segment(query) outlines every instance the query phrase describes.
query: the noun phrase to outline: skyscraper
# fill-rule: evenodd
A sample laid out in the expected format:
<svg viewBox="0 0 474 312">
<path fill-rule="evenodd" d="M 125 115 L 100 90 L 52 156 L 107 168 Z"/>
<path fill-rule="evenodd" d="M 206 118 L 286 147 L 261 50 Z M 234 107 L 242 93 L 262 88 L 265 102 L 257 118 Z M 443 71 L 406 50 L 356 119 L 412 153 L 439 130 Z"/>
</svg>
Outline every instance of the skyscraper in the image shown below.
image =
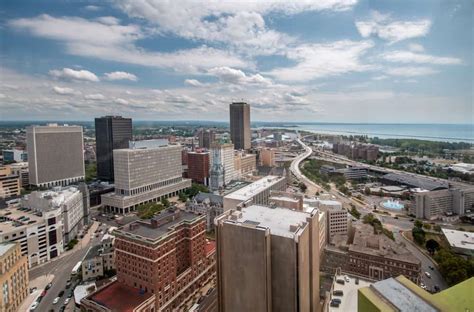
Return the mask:
<svg viewBox="0 0 474 312">
<path fill-rule="evenodd" d="M 231 139 L 236 149 L 249 149 L 251 146 L 250 116 L 250 107 L 248 103 L 242 102 L 235 102 L 230 105 L 230 129 Z"/>
<path fill-rule="evenodd" d="M 114 181 L 113 152 L 114 149 L 128 148 L 128 144 L 132 139 L 132 118 L 124 118 L 120 116 L 104 116 L 106 117 L 95 118 L 96 151 L 97 161 L 97 178 L 103 180 L 110 181 Z"/>
<path fill-rule="evenodd" d="M 59 126 L 56 124 L 50 124 L 46 126 L 31 126 L 27 127 L 27 143 L 30 184 L 38 186 L 43 186 L 48 187 L 68 184 L 83 180 L 85 175 L 84 166 L 83 128 L 80 126 Z"/>
<path fill-rule="evenodd" d="M 284 208 L 275 208 L 253 205 L 240 211 L 230 210 L 215 219 L 217 250 L 217 278 L 219 311 L 223 312 L 234 311 L 250 311 L 259 312 L 282 311 L 319 311 L 319 240 L 318 221 L 319 215 L 317 209 L 310 209 L 306 211 L 296 211 Z"/>
<path fill-rule="evenodd" d="M 215 130 L 211 129 L 201 129 L 198 131 L 199 145 L 199 146 L 205 148 L 209 149 L 216 139 L 216 135 Z"/>
</svg>

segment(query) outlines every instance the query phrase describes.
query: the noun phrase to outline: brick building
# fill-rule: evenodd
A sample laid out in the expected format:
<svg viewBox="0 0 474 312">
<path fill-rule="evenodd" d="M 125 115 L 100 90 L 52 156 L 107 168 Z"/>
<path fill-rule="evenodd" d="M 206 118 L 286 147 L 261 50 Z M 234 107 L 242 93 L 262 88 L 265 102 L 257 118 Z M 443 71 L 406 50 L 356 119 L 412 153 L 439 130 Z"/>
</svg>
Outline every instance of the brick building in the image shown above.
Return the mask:
<svg viewBox="0 0 474 312">
<path fill-rule="evenodd" d="M 205 185 L 209 185 L 209 165 L 210 161 L 209 156 L 209 152 L 188 152 L 187 155 L 188 175 L 186 176 L 194 182 L 200 183 Z"/>
<path fill-rule="evenodd" d="M 144 301 L 138 304 L 154 302 L 153 308 L 148 304 L 140 307 L 140 311 L 165 311 L 175 311 L 198 291 L 202 285 L 215 276 L 215 244 L 206 242 L 205 232 L 206 228 L 206 221 L 204 216 L 173 208 L 163 211 L 150 220 L 135 221 L 115 231 L 115 262 L 117 270 L 117 281 L 112 283 L 111 288 L 125 288 L 133 290 L 131 294 L 141 294 Z M 101 301 L 104 296 L 101 289 L 81 301 L 87 311 L 112 311 L 117 302 L 113 301 L 109 303 Z M 121 301 L 112 293 L 108 297 Z M 110 288 L 103 288 L 103 291 L 110 292 Z"/>
</svg>

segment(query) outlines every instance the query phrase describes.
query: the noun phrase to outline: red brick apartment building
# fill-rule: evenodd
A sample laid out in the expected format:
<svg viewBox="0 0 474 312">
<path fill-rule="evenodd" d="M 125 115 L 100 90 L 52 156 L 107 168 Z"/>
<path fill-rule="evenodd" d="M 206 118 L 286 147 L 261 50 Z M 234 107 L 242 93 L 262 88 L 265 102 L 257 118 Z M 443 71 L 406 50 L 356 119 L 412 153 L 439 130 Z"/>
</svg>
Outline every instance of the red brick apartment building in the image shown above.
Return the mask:
<svg viewBox="0 0 474 312">
<path fill-rule="evenodd" d="M 179 209 L 169 208 L 150 220 L 135 221 L 115 231 L 116 238 L 115 244 L 117 275 L 117 280 L 105 286 L 82 300 L 81 303 L 85 311 L 134 311 L 138 312 L 173 311 L 178 309 L 208 281 L 215 276 L 215 242 L 206 242 L 205 232 L 206 228 L 205 216 L 199 215 Z"/>
<path fill-rule="evenodd" d="M 210 160 L 209 156 L 209 152 L 188 152 L 187 154 L 188 174 L 188 178 L 195 182 L 207 185 L 209 184 L 209 164 Z"/>
</svg>

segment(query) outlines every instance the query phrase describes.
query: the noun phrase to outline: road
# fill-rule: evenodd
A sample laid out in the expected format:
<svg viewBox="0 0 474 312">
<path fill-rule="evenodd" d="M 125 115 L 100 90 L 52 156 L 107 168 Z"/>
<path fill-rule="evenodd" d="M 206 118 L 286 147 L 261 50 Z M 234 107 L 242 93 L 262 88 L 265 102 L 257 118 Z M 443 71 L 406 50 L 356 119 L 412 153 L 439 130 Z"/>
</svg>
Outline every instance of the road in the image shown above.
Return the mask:
<svg viewBox="0 0 474 312">
<path fill-rule="evenodd" d="M 92 239 L 88 239 L 86 244 L 82 244 L 82 246 L 80 241 L 73 250 L 68 254 L 58 259 L 45 264 L 39 267 L 31 269 L 29 272 L 30 281 L 42 276 L 54 276 L 51 287 L 38 306 L 35 311 L 59 311 L 69 293 L 73 291 L 73 287 L 66 289 L 67 280 L 71 278 L 71 273 L 74 266 L 83 259 L 88 250 L 91 246 L 99 244 L 101 237 L 96 237 L 92 234 L 95 227 L 91 227 L 89 231 Z M 57 304 L 53 305 L 53 301 L 58 295 L 64 289 L 64 293 Z M 71 298 L 71 302 L 75 299 Z"/>
</svg>

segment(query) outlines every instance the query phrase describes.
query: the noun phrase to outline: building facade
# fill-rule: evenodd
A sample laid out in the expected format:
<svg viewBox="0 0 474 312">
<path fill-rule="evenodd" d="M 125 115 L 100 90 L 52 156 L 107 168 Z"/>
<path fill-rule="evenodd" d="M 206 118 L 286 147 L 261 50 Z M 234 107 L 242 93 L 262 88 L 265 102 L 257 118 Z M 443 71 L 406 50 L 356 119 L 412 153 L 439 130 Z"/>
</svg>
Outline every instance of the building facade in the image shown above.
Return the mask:
<svg viewBox="0 0 474 312">
<path fill-rule="evenodd" d="M 188 174 L 188 178 L 192 180 L 193 182 L 200 183 L 205 185 L 209 185 L 209 181 L 210 179 L 209 175 L 210 171 L 210 152 L 188 152 L 187 155 Z"/>
<path fill-rule="evenodd" d="M 45 263 L 58 256 L 63 252 L 63 221 L 61 209 L 57 209 L 39 212 L 26 208 L 18 208 L 13 207 L 4 209 L 0 213 L 0 243 L 5 242 L 19 242 L 21 255 L 26 256 L 28 261 L 28 267 L 31 268 L 39 264 Z"/>
<path fill-rule="evenodd" d="M 273 208 L 253 205 L 239 211 L 231 210 L 216 218 L 217 265 L 218 310 L 222 312 L 233 311 L 291 311 L 319 311 L 319 279 L 318 214 L 316 209 L 306 212 L 295 211 L 284 208 Z"/>
<path fill-rule="evenodd" d="M 51 124 L 46 126 L 30 126 L 26 128 L 29 172 L 29 182 L 33 185 L 43 187 L 49 187 L 62 185 L 66 185 L 83 180 L 85 176 L 84 163 L 83 128 L 80 126 L 59 126 L 56 124 Z"/>
<path fill-rule="evenodd" d="M 20 187 L 27 187 L 29 184 L 29 174 L 28 163 L 26 162 L 17 162 L 19 163 L 15 163 L 8 165 L 14 175 L 18 175 L 18 176 L 20 180 Z"/>
<path fill-rule="evenodd" d="M 175 311 L 183 308 L 187 299 L 191 298 L 199 289 L 201 285 L 209 281 L 215 276 L 215 249 L 206 242 L 205 232 L 206 224 L 204 216 L 198 215 L 182 210 L 172 208 L 163 211 L 152 219 L 147 221 L 135 221 L 115 231 L 115 241 L 117 276 L 115 284 L 131 289 L 135 293 L 143 293 L 143 300 L 148 300 L 148 296 L 154 297 L 154 311 Z M 95 299 L 101 297 L 100 290 L 83 300 L 85 306 L 92 311 L 115 311 L 105 302 Z M 117 304 L 120 300 L 111 293 L 110 300 L 116 300 L 109 305 Z"/>
<path fill-rule="evenodd" d="M 415 194 L 415 201 L 414 205 L 410 205 L 409 212 L 416 217 L 430 220 L 443 218 L 441 217 L 455 214 L 460 216 L 464 215 L 468 211 L 474 211 L 474 188 L 468 187 L 464 189 L 454 188 L 440 190 L 420 192 Z"/>
<path fill-rule="evenodd" d="M 27 261 L 25 256 L 21 254 L 20 248 L 19 244 L 11 243 L 0 243 L 0 286 L 2 290 L 0 293 L 0 311 L 5 312 L 17 312 L 22 302 L 29 294 L 28 284 L 29 282 Z"/>
<path fill-rule="evenodd" d="M 250 117 L 250 105 L 246 103 L 242 102 L 236 102 L 230 104 L 229 108 L 230 112 L 230 130 L 231 138 L 232 142 L 237 150 L 245 150 L 251 148 L 251 140 Z"/>
<path fill-rule="evenodd" d="M 275 166 L 275 149 L 271 148 L 262 148 L 259 153 L 259 157 L 260 165 L 263 166 L 271 167 Z"/>
<path fill-rule="evenodd" d="M 256 169 L 256 154 L 246 154 L 242 152 L 239 151 L 235 153 L 234 164 L 235 169 L 239 176 L 251 175 Z"/>
<path fill-rule="evenodd" d="M 201 129 L 197 132 L 199 142 L 199 146 L 203 148 L 209 149 L 216 140 L 216 134 L 215 130 L 211 129 Z"/>
<path fill-rule="evenodd" d="M 164 198 L 177 195 L 178 193 L 191 186 L 191 180 L 182 178 L 181 151 L 181 146 L 177 145 L 164 146 L 147 148 L 147 147 L 120 149 L 114 150 L 115 189 L 113 193 L 108 193 L 101 196 L 102 205 L 106 211 L 121 213 L 128 213 L 137 209 L 139 205 L 151 202 L 157 202 Z"/>
<path fill-rule="evenodd" d="M 239 173 L 235 170 L 234 149 L 234 145 L 229 143 L 216 143 L 211 147 L 210 156 L 210 171 L 210 181 L 211 179 L 210 185 L 212 190 L 217 190 L 230 183 L 231 181 L 239 178 Z"/>
<path fill-rule="evenodd" d="M 9 198 L 13 196 L 20 196 L 20 180 L 18 175 L 13 173 L 10 166 L 0 166 L 0 197 L 5 199 Z"/>
<path fill-rule="evenodd" d="M 186 209 L 192 212 L 204 215 L 206 216 L 206 226 L 208 232 L 214 229 L 214 219 L 223 213 L 223 196 L 215 194 L 209 193 L 204 193 L 200 192 L 189 201 L 186 204 Z"/>
<path fill-rule="evenodd" d="M 97 178 L 101 180 L 110 181 L 114 181 L 114 173 L 113 150 L 127 148 L 129 143 L 132 139 L 132 118 L 124 118 L 120 116 L 103 116 L 105 117 L 95 118 L 96 155 L 97 161 Z"/>
<path fill-rule="evenodd" d="M 27 152 L 23 150 L 17 149 L 13 149 L 11 150 L 3 150 L 2 152 L 3 158 L 3 162 L 4 164 L 8 163 L 17 162 L 26 162 L 28 161 Z"/>
</svg>

